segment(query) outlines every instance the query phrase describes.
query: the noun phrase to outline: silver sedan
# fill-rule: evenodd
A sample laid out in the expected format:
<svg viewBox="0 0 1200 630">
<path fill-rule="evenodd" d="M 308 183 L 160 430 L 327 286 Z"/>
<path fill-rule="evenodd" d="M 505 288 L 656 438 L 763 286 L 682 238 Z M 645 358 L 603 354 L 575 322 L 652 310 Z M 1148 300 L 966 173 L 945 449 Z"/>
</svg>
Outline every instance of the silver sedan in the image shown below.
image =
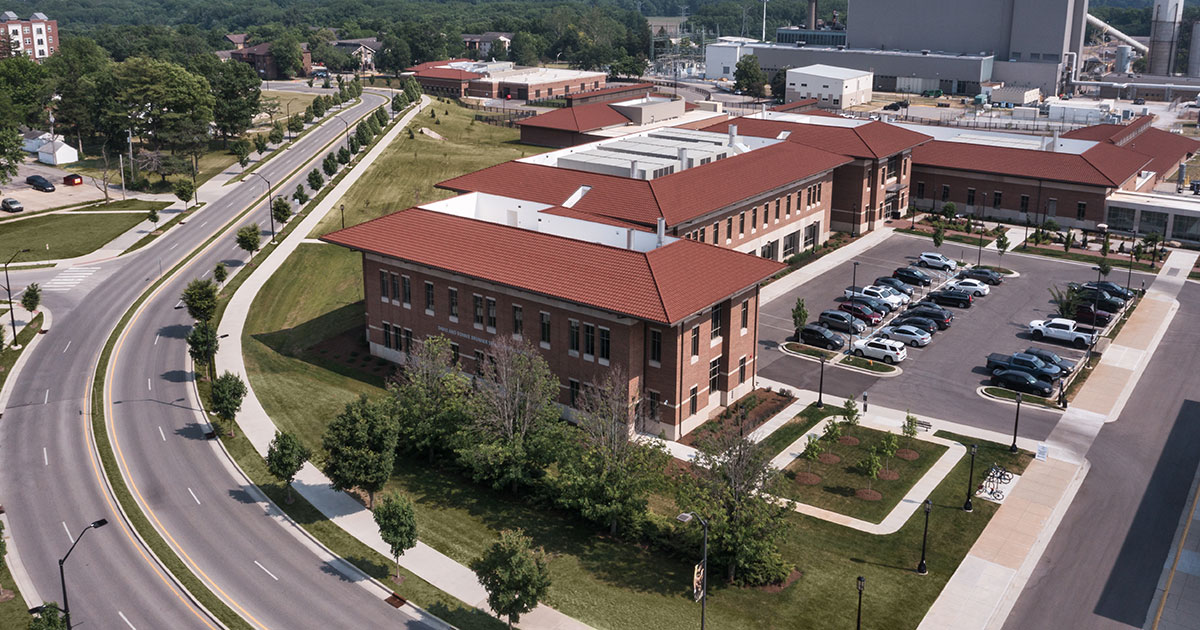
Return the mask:
<svg viewBox="0 0 1200 630">
<path fill-rule="evenodd" d="M 879 331 L 878 336 L 886 339 L 890 339 L 902 342 L 913 347 L 923 347 L 930 343 L 932 337 L 930 333 L 910 325 L 900 325 L 898 326 L 886 326 Z"/>
</svg>

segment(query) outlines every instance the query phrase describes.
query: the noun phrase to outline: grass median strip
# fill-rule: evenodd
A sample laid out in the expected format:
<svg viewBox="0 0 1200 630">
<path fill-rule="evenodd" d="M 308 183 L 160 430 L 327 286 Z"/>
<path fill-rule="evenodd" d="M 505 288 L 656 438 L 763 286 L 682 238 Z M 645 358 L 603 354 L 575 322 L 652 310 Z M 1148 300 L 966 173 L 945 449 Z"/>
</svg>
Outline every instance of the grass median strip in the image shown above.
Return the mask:
<svg viewBox="0 0 1200 630">
<path fill-rule="evenodd" d="M 890 373 L 896 371 L 896 368 L 881 361 L 871 360 L 851 355 L 847 355 L 842 361 L 843 364 L 880 373 Z"/>
<path fill-rule="evenodd" d="M 795 342 L 785 342 L 784 347 L 789 351 L 818 358 L 824 357 L 828 360 L 836 359 L 837 353 L 832 351 L 822 349 L 812 346 Z"/>
<path fill-rule="evenodd" d="M 1000 387 L 989 386 L 984 388 L 985 393 L 995 397 L 1015 402 L 1018 392 Z M 1058 405 L 1052 400 L 1030 394 L 1021 393 L 1022 401 L 1025 403 L 1038 405 L 1055 410 L 1059 409 Z"/>
</svg>

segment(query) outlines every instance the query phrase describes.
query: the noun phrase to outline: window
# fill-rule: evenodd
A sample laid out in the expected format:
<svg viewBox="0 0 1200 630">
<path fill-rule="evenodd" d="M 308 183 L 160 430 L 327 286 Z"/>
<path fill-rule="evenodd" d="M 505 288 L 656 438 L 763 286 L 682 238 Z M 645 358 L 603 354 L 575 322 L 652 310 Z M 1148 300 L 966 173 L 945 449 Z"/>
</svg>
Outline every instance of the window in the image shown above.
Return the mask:
<svg viewBox="0 0 1200 630">
<path fill-rule="evenodd" d="M 381 297 L 384 301 L 388 299 L 388 274 L 386 271 L 380 270 L 380 287 Z"/>
<path fill-rule="evenodd" d="M 697 325 L 692 328 L 691 335 L 691 357 L 698 357 L 699 353 L 699 335 L 700 327 Z"/>
<path fill-rule="evenodd" d="M 993 196 L 993 208 L 999 209 L 1002 204 L 1002 191 L 994 191 Z"/>
<path fill-rule="evenodd" d="M 647 407 L 646 411 L 648 414 L 650 419 L 657 420 L 659 412 L 659 407 L 661 403 L 660 394 L 654 391 L 647 391 Z"/>
<path fill-rule="evenodd" d="M 774 205 L 774 217 L 777 222 L 780 218 L 781 208 L 781 200 L 777 198 Z"/>
<path fill-rule="evenodd" d="M 733 219 L 731 215 L 726 221 L 726 242 L 731 241 L 732 237 L 733 229 Z"/>
<path fill-rule="evenodd" d="M 740 327 L 744 332 L 748 327 L 748 300 L 744 300 L 741 305 Z"/>
<path fill-rule="evenodd" d="M 739 215 L 739 237 L 744 236 L 745 230 L 745 212 L 741 212 Z"/>
<path fill-rule="evenodd" d="M 399 280 L 399 276 L 393 273 L 390 277 L 391 277 L 391 284 L 392 288 L 391 295 L 391 301 L 397 301 L 400 299 Z"/>
<path fill-rule="evenodd" d="M 577 355 L 579 351 L 579 333 L 580 325 L 577 320 L 569 320 L 569 351 L 574 354 Z"/>
<path fill-rule="evenodd" d="M 540 312 L 540 330 L 541 342 L 545 347 L 549 347 L 551 332 L 551 323 L 550 314 L 546 312 Z"/>
<path fill-rule="evenodd" d="M 707 238 L 706 235 L 706 228 L 702 227 L 699 231 L 698 238 L 697 240 L 701 242 L 706 242 Z"/>
<path fill-rule="evenodd" d="M 925 199 L 925 183 L 920 181 L 916 183 L 916 195 L 918 199 Z"/>
<path fill-rule="evenodd" d="M 1022 194 L 1020 197 L 1020 211 L 1026 214 L 1029 210 L 1029 201 L 1030 199 L 1028 195 Z"/>
<path fill-rule="evenodd" d="M 1057 198 L 1049 198 L 1047 201 L 1047 216 L 1057 216 Z"/>
<path fill-rule="evenodd" d="M 585 357 L 595 356 L 596 346 L 595 348 L 596 327 L 592 324 L 584 324 L 584 351 Z"/>
<path fill-rule="evenodd" d="M 694 385 L 690 390 L 689 399 L 689 403 L 690 415 L 694 415 L 697 411 L 697 406 L 698 388 Z"/>
<path fill-rule="evenodd" d="M 575 409 L 578 405 L 581 391 L 580 382 L 574 379 L 569 379 L 569 406 Z"/>
<path fill-rule="evenodd" d="M 745 383 L 746 377 L 746 358 L 742 357 L 739 361 L 738 372 L 738 383 L 741 384 Z"/>
<path fill-rule="evenodd" d="M 950 195 L 950 185 L 942 185 L 942 196 L 941 200 L 944 202 L 949 201 Z"/>
<path fill-rule="evenodd" d="M 719 390 L 720 361 L 720 357 L 710 360 L 709 381 L 709 387 L 710 393 L 715 392 Z"/>
<path fill-rule="evenodd" d="M 385 321 L 382 326 L 383 330 L 383 335 L 384 343 L 385 347 L 389 349 L 393 347 L 393 337 L 392 328 L 390 324 Z"/>
<path fill-rule="evenodd" d="M 751 231 L 754 232 L 757 227 L 757 221 L 758 213 L 757 206 L 752 207 L 751 214 Z M 765 207 L 764 212 L 765 214 Z"/>
<path fill-rule="evenodd" d="M 649 361 L 656 363 L 660 363 L 662 359 L 662 331 L 653 329 L 650 331 L 649 348 Z"/>
<path fill-rule="evenodd" d="M 796 231 L 791 234 L 787 235 L 784 239 L 783 257 L 786 259 L 798 254 L 799 238 L 800 231 Z"/>
<path fill-rule="evenodd" d="M 975 204 L 975 192 L 976 192 L 974 188 L 968 188 L 967 192 L 966 203 L 969 207 Z"/>
<path fill-rule="evenodd" d="M 479 350 L 474 350 L 474 359 L 476 364 L 476 368 L 475 373 L 478 375 L 482 375 L 484 366 L 484 355 L 483 351 Z"/>
<path fill-rule="evenodd" d="M 610 359 L 611 345 L 611 333 L 609 329 L 600 326 L 599 331 L 599 351 L 598 358 L 602 361 L 607 361 Z"/>
<path fill-rule="evenodd" d="M 718 304 L 713 306 L 711 314 L 711 320 L 710 339 L 719 339 L 722 335 L 721 319 L 722 313 L 722 304 Z"/>
<path fill-rule="evenodd" d="M 790 193 L 785 196 L 785 216 L 790 218 L 791 214 L 792 204 L 792 194 Z"/>
<path fill-rule="evenodd" d="M 515 336 L 519 336 L 523 335 L 523 308 L 519 305 L 512 305 L 513 325 L 513 333 Z"/>
<path fill-rule="evenodd" d="M 455 288 L 449 288 L 448 291 L 449 314 L 452 319 L 457 320 L 459 314 L 458 307 L 458 290 Z"/>
<path fill-rule="evenodd" d="M 433 314 L 434 310 L 434 286 L 432 282 L 425 282 L 425 309 L 428 314 Z"/>
<path fill-rule="evenodd" d="M 450 347 L 452 354 L 452 362 L 455 366 L 459 363 L 460 357 L 460 348 L 459 344 L 455 343 L 451 343 Z"/>
<path fill-rule="evenodd" d="M 411 353 L 412 348 L 413 330 L 405 328 L 403 332 L 404 340 L 404 346 L 403 350 L 407 353 Z"/>
<path fill-rule="evenodd" d="M 473 308 L 474 322 L 475 326 L 479 327 L 483 326 L 484 318 L 483 297 L 479 295 L 473 295 Z"/>
<path fill-rule="evenodd" d="M 487 328 L 494 333 L 497 323 L 497 304 L 495 298 L 487 298 Z"/>
<path fill-rule="evenodd" d="M 719 238 L 719 232 L 720 222 L 718 221 L 713 223 L 712 230 L 712 239 L 713 237 L 712 244 L 718 244 Z"/>
<path fill-rule="evenodd" d="M 402 302 L 407 307 L 411 305 L 411 279 L 407 276 L 402 276 Z"/>
<path fill-rule="evenodd" d="M 1077 202 L 1077 208 L 1076 219 L 1081 221 L 1085 219 L 1087 206 L 1086 202 Z"/>
</svg>

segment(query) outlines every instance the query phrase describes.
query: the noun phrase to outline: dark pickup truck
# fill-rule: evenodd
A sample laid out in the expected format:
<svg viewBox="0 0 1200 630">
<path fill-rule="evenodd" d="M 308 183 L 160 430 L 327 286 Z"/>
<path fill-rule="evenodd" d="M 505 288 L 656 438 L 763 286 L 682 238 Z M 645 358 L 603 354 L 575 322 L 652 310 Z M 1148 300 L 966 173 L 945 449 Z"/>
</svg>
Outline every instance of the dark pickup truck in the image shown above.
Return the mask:
<svg viewBox="0 0 1200 630">
<path fill-rule="evenodd" d="M 993 353 L 988 355 L 986 369 L 992 373 L 1005 370 L 1015 370 L 1028 373 L 1043 381 L 1053 383 L 1064 375 L 1062 369 L 1056 365 L 1048 364 L 1032 354 L 1022 353 L 1015 353 L 1011 355 Z"/>
</svg>

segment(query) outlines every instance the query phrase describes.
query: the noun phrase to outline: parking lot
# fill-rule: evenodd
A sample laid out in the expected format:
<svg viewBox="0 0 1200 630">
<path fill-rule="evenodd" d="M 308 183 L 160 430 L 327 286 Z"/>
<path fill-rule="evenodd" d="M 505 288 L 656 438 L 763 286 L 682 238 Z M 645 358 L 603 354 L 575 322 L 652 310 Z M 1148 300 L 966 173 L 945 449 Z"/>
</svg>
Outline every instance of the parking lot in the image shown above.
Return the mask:
<svg viewBox="0 0 1200 630">
<path fill-rule="evenodd" d="M 885 378 L 846 369 L 826 367 L 825 392 L 837 397 L 868 395 L 871 403 L 998 431 L 1011 430 L 1014 413 L 1012 405 L 980 398 L 976 391 L 991 376 L 984 367 L 988 353 L 1014 353 L 1032 346 L 1043 346 L 1070 360 L 1081 359 L 1083 352 L 1061 344 L 1033 342 L 1027 330 L 1030 320 L 1054 317 L 1049 286 L 1096 280 L 1090 266 L 1010 253 L 1004 256 L 1002 265 L 996 252 L 983 252 L 983 263 L 1003 266 L 1021 274 L 1007 279 L 968 309 L 946 307 L 956 316 L 950 329 L 934 333 L 932 342 L 925 348 L 908 347 L 908 359 L 902 362 L 903 375 Z M 811 322 L 825 309 L 835 309 L 855 273 L 849 261 L 761 307 L 759 337 L 764 351 L 760 356 L 759 375 L 809 390 L 818 389 L 819 364 L 783 354 L 776 346 L 793 335 L 790 312 L 797 298 L 804 298 Z M 866 286 L 900 266 L 914 264 L 918 253 L 934 250 L 929 239 L 897 234 L 857 257 L 857 285 Z M 1037 439 L 1047 438 L 1061 412 L 1025 405 L 1021 414 L 1021 435 Z M 976 250 L 965 245 L 945 244 L 939 251 L 952 258 L 975 262 Z M 1108 278 L 1123 285 L 1127 274 L 1118 268 Z M 1140 285 L 1142 276 L 1134 273 L 1134 285 Z"/>
<path fill-rule="evenodd" d="M 3 192 L 0 196 L 7 198 L 14 198 L 21 202 L 27 212 L 32 212 L 104 199 L 104 194 L 92 184 L 91 178 L 84 176 L 84 184 L 72 186 L 63 186 L 63 177 L 71 171 L 28 160 L 18 167 L 18 174 L 7 184 L 2 187 Z M 24 180 L 31 175 L 41 175 L 50 181 L 57 189 L 53 192 L 48 193 L 33 190 Z M 114 191 L 118 199 L 120 191 Z"/>
</svg>

